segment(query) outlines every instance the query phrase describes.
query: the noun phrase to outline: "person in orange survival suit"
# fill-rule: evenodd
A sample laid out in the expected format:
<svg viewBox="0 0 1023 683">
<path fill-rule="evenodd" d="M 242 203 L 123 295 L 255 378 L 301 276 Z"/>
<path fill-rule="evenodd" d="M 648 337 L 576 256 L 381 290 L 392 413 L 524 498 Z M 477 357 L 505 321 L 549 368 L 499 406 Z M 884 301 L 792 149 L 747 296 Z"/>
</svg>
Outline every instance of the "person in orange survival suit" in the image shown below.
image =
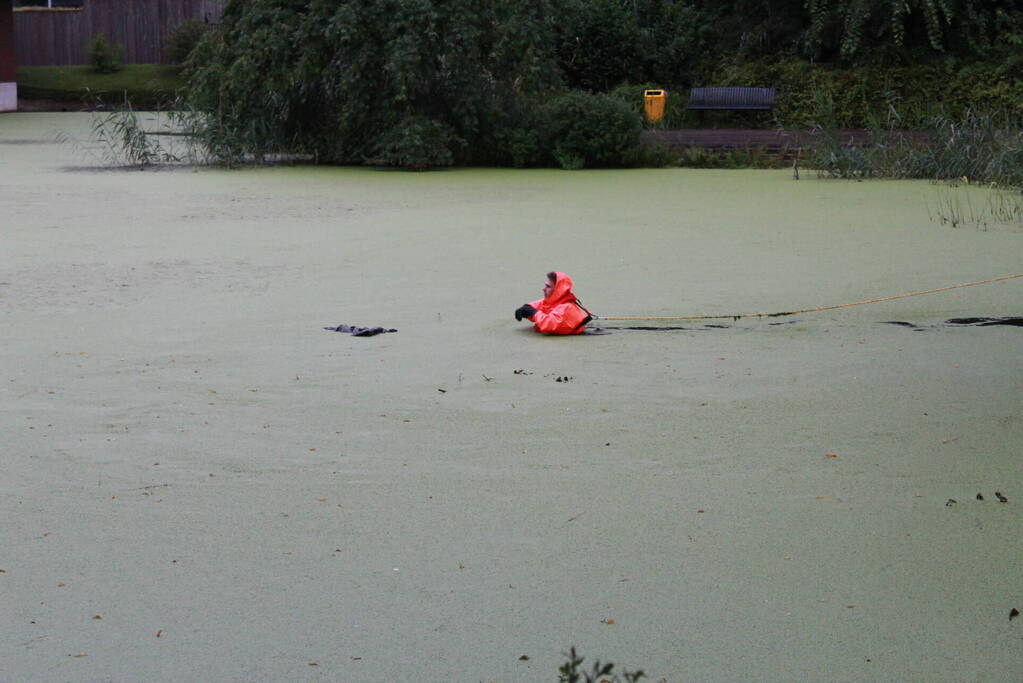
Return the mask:
<svg viewBox="0 0 1023 683">
<path fill-rule="evenodd" d="M 515 317 L 519 322 L 524 318 L 534 323 L 534 329 L 540 333 L 562 335 L 581 334 L 592 317 L 589 311 L 582 306 L 572 291 L 572 280 L 566 274 L 559 272 L 549 272 L 543 288 L 544 299 L 525 304 L 515 311 Z"/>
</svg>

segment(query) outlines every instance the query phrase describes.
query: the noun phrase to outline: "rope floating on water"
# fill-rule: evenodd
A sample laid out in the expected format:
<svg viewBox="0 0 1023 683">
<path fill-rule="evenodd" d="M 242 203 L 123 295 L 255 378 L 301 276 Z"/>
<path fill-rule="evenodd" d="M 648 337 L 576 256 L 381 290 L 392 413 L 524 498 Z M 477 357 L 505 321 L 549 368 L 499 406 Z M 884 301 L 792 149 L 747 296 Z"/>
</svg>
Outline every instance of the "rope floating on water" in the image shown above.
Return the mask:
<svg viewBox="0 0 1023 683">
<path fill-rule="evenodd" d="M 1023 277 L 1022 273 L 979 281 L 959 284 L 933 289 L 849 303 L 796 310 L 770 313 L 752 313 L 721 315 L 656 316 L 596 316 L 598 320 L 617 321 L 650 321 L 683 320 L 725 319 L 758 318 L 767 318 L 788 316 L 805 313 L 832 310 L 930 294 L 1013 279 Z"/>
</svg>

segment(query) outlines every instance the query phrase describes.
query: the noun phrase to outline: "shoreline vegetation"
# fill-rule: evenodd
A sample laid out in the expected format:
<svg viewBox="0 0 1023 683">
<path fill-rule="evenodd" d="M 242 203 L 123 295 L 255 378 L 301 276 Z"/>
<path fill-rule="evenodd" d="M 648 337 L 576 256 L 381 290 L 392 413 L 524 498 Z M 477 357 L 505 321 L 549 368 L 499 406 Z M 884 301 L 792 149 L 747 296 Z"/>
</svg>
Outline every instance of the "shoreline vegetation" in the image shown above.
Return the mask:
<svg viewBox="0 0 1023 683">
<path fill-rule="evenodd" d="M 760 168 L 801 167 L 834 178 L 923 178 L 937 181 L 991 184 L 1002 189 L 1023 187 L 1023 61 L 1012 48 L 1023 36 L 1023 10 L 990 14 L 983 2 L 970 17 L 914 5 L 896 18 L 873 6 L 851 25 L 839 6 L 826 1 L 778 7 L 788 18 L 784 30 L 752 12 L 747 30 L 762 33 L 757 44 L 738 44 L 725 14 L 677 0 L 607 1 L 465 9 L 438 2 L 425 14 L 395 5 L 395 14 L 378 15 L 377 5 L 297 7 L 277 0 L 229 3 L 216 27 L 182 24 L 168 42 L 167 65 L 120 65 L 120 47 L 97 35 L 88 48 L 91 66 L 19 68 L 20 95 L 30 100 L 83 102 L 97 110 L 92 133 L 107 146 L 108 163 L 128 165 L 186 162 L 230 166 L 297 161 L 316 164 L 391 166 L 415 171 L 451 166 L 590 168 L 668 167 Z M 778 92 L 772 111 L 690 111 L 686 105 L 690 85 L 762 85 Z M 766 142 L 751 132 L 713 143 L 677 135 L 677 131 L 721 131 L 731 128 L 774 135 Z M 644 121 L 644 90 L 665 89 L 668 95 L 661 121 Z M 140 124 L 136 111 L 162 110 L 168 124 L 161 130 Z M 169 145 L 160 140 L 169 132 L 180 138 Z M 659 39 L 669 27 L 675 41 Z"/>
<path fill-rule="evenodd" d="M 778 130 L 677 131 L 636 127 L 623 136 L 635 139 L 636 150 L 629 167 L 754 168 L 792 167 L 794 176 L 798 180 L 800 167 L 824 177 L 851 179 L 925 179 L 953 184 L 982 184 L 998 190 L 1003 198 L 1008 191 L 1018 219 L 1023 201 L 1023 125 L 1018 118 L 1002 112 L 969 112 L 959 121 L 936 116 L 923 130 L 907 130 L 894 107 L 884 124 L 861 130 L 851 130 L 828 124 L 829 98 L 818 95 L 818 111 L 822 114 L 804 130 Z M 109 166 L 145 166 L 170 163 L 207 164 L 229 166 L 298 162 L 315 164 L 318 160 L 311 154 L 267 154 L 260 158 L 245 156 L 225 160 L 203 136 L 203 115 L 186 109 L 155 113 L 156 122 L 143 123 L 131 105 L 93 112 L 92 140 L 102 143 L 104 163 Z M 577 159 L 558 158 L 555 165 L 571 170 L 586 166 Z M 389 166 L 386 160 L 366 159 L 362 165 Z M 77 142 L 64 135 L 61 142 Z M 169 137 L 175 144 L 162 142 Z M 625 117 L 621 126 L 629 127 Z"/>
<path fill-rule="evenodd" d="M 780 147 L 768 149 L 764 146 L 711 149 L 694 145 L 667 147 L 662 137 L 672 131 L 645 131 L 645 136 L 636 135 L 639 153 L 631 166 L 737 169 L 774 169 L 791 165 L 794 179 L 799 180 L 800 168 L 819 177 L 854 180 L 875 179 L 926 179 L 945 187 L 945 192 L 926 208 L 931 220 L 940 224 L 984 230 L 1000 225 L 1014 230 L 1023 227 L 1023 128 L 1018 120 L 1004 114 L 972 113 L 959 122 L 936 118 L 926 132 L 901 130 L 901 121 L 895 110 L 884 126 L 858 132 L 816 124 L 808 131 L 775 131 Z M 265 155 L 262 159 L 242 158 L 227 164 L 202 137 L 203 123 L 194 112 L 174 111 L 141 116 L 129 107 L 92 113 L 91 140 L 99 145 L 88 152 L 104 166 L 141 168 L 172 165 L 206 166 L 238 166 L 260 164 L 315 164 L 317 160 L 310 155 Z M 987 190 L 983 201 L 975 201 L 956 188 L 972 185 Z M 56 141 L 85 151 L 84 143 L 61 132 Z M 557 164 L 570 171 L 584 164 L 558 159 Z M 362 165 L 389 166 L 386 162 L 371 159 Z M 731 131 L 739 139 L 757 131 Z"/>
<path fill-rule="evenodd" d="M 898 101 L 890 101 L 885 119 L 873 118 L 862 129 L 850 129 L 829 91 L 811 92 L 803 126 L 783 127 L 777 118 L 774 126 L 756 127 L 732 121 L 729 127 L 687 127 L 691 122 L 677 116 L 678 127 L 642 123 L 642 86 L 622 86 L 606 96 L 562 97 L 545 123 L 555 139 L 574 138 L 578 144 L 580 130 L 592 132 L 597 140 L 597 149 L 557 151 L 546 164 L 529 158 L 528 151 L 507 166 L 558 166 L 568 169 L 598 166 L 729 168 L 792 168 L 797 176 L 800 167 L 834 178 L 925 178 L 937 181 L 987 183 L 1004 190 L 1023 187 L 1023 127 L 1019 116 L 1005 109 L 994 111 L 966 110 L 958 120 L 938 114 L 925 119 L 916 111 L 904 114 Z M 321 162 L 315 154 L 278 152 L 250 155 L 234 150 L 225 155 L 224 142 L 210 138 L 205 116 L 167 93 L 180 91 L 181 68 L 156 65 L 131 65 L 114 75 L 125 88 L 116 100 L 110 74 L 89 74 L 88 67 L 33 68 L 45 74 L 47 86 L 27 86 L 24 111 L 95 111 L 93 135 L 108 146 L 107 165 L 144 165 L 183 161 L 158 140 L 169 131 L 149 130 L 138 123 L 136 111 L 152 109 L 163 113 L 171 124 L 170 132 L 189 139 L 188 163 L 211 163 L 230 166 L 252 163 L 278 163 L 285 158 L 311 163 Z M 420 169 L 453 164 L 450 157 L 419 165 L 394 158 L 366 158 L 364 165 L 394 165 Z M 617 131 L 601 140 L 596 131 L 603 132 L 610 111 L 617 121 Z M 611 136 L 619 147 L 609 152 L 601 148 Z M 60 90 L 85 73 L 90 75 L 68 90 Z M 146 76 L 144 96 L 138 84 Z"/>
</svg>

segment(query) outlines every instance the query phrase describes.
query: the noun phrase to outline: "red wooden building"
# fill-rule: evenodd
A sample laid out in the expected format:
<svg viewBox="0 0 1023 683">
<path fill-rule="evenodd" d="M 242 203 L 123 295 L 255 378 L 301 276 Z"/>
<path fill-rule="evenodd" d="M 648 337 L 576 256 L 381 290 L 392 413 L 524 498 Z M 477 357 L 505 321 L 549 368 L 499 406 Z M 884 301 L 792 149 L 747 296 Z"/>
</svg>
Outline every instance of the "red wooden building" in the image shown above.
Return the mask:
<svg viewBox="0 0 1023 683">
<path fill-rule="evenodd" d="M 189 18 L 212 24 L 218 21 L 226 0 L 83 0 L 75 4 L 53 3 L 54 7 L 26 7 L 14 12 L 16 62 L 21 66 L 77 65 L 87 63 L 86 46 L 97 35 L 101 35 L 113 44 L 120 44 L 124 47 L 123 61 L 130 64 L 163 62 L 166 38 L 173 29 Z M 9 5 L 11 0 L 0 0 Z"/>
<path fill-rule="evenodd" d="M 12 111 L 17 109 L 17 94 L 14 31 L 13 8 L 13 0 L 0 0 L 0 111 Z"/>
</svg>

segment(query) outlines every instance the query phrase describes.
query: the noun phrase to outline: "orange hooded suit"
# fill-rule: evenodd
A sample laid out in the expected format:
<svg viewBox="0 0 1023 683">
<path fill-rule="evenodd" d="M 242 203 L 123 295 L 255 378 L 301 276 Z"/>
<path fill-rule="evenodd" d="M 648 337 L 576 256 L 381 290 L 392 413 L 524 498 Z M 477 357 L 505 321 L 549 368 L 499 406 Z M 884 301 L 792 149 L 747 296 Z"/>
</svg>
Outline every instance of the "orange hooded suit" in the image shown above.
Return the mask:
<svg viewBox="0 0 1023 683">
<path fill-rule="evenodd" d="M 555 283 L 550 295 L 541 300 L 530 302 L 536 313 L 528 319 L 534 323 L 534 329 L 540 333 L 562 335 L 581 334 L 592 317 L 578 302 L 572 291 L 572 280 L 565 273 L 555 272 Z"/>
</svg>

